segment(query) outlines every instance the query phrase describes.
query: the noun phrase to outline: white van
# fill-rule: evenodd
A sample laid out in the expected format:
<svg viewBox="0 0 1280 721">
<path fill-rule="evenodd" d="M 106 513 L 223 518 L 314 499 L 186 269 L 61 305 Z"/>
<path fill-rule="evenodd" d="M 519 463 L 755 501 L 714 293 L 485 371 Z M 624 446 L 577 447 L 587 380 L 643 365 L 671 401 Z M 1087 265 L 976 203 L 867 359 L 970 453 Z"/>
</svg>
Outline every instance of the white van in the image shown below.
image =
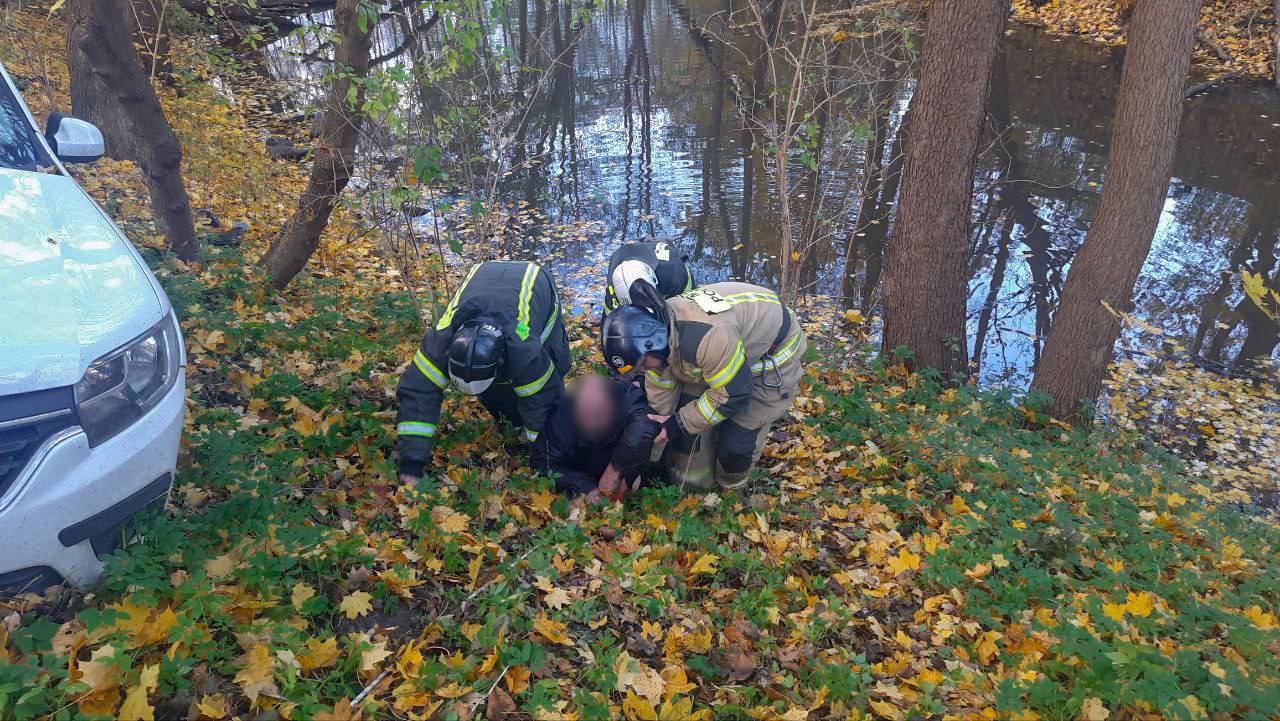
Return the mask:
<svg viewBox="0 0 1280 721">
<path fill-rule="evenodd" d="M 90 123 L 54 115 L 42 135 L 8 74 L 0 65 L 0 591 L 39 590 L 63 581 L 81 585 L 95 580 L 103 569 L 99 557 L 116 547 L 127 521 L 143 507 L 166 498 L 173 478 L 183 422 L 185 352 L 170 301 L 136 250 L 106 215 L 67 173 L 61 162 L 91 162 L 103 154 L 102 134 Z"/>
</svg>

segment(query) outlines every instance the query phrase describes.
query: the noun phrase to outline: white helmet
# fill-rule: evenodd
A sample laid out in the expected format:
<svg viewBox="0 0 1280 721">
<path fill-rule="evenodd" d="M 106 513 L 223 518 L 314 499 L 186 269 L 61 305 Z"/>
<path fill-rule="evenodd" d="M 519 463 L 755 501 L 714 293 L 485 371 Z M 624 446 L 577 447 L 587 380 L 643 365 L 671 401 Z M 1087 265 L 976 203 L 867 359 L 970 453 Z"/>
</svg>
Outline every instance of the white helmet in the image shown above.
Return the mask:
<svg viewBox="0 0 1280 721">
<path fill-rule="evenodd" d="M 623 260 L 613 271 L 610 280 L 615 296 L 621 304 L 631 303 L 631 286 L 638 280 L 645 280 L 655 287 L 657 286 L 657 280 L 655 272 L 648 264 L 636 259 Z"/>
</svg>

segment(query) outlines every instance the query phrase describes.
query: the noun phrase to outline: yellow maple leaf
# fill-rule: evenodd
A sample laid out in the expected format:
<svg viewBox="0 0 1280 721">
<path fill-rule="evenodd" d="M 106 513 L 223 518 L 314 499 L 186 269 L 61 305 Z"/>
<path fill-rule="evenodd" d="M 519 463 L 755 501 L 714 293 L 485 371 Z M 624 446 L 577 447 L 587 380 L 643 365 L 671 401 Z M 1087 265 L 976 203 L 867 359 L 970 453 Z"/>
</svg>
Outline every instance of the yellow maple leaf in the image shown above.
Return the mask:
<svg viewBox="0 0 1280 721">
<path fill-rule="evenodd" d="M 124 702 L 119 709 L 117 718 L 121 721 L 154 721 L 154 710 L 148 700 L 149 693 L 155 690 L 158 685 L 159 664 L 151 664 L 143 667 L 138 684 L 129 689 Z"/>
<path fill-rule="evenodd" d="M 531 494 L 530 505 L 531 509 L 544 515 L 551 516 L 552 514 L 550 506 L 557 496 L 550 491 L 542 491 Z"/>
<path fill-rule="evenodd" d="M 509 691 L 513 694 L 518 694 L 526 690 L 529 686 L 530 671 L 524 666 L 512 666 L 504 676 L 505 683 Z"/>
<path fill-rule="evenodd" d="M 1103 605 L 1103 611 L 1105 615 L 1118 622 L 1123 621 L 1126 609 L 1126 606 L 1122 604 L 1107 603 Z"/>
<path fill-rule="evenodd" d="M 371 595 L 363 591 L 356 591 L 344 598 L 340 603 L 340 609 L 345 614 L 348 619 L 354 619 L 365 615 L 372 610 L 371 601 Z"/>
<path fill-rule="evenodd" d="M 386 641 L 381 641 L 370 648 L 363 650 L 361 654 L 360 670 L 364 672 L 373 672 L 383 660 L 390 656 L 392 652 L 386 649 Z"/>
<path fill-rule="evenodd" d="M 315 638 L 311 638 L 306 641 L 304 650 L 297 657 L 303 672 L 306 673 L 318 668 L 323 668 L 334 665 L 337 661 L 339 655 L 336 638 L 329 638 L 323 641 Z"/>
<path fill-rule="evenodd" d="M 567 624 L 550 618 L 544 613 L 540 613 L 535 619 L 533 625 L 535 631 L 549 641 L 563 645 L 572 645 L 572 642 L 567 632 Z"/>
<path fill-rule="evenodd" d="M 668 700 L 675 695 L 687 693 L 695 689 L 696 685 L 688 680 L 686 672 L 683 666 L 668 663 L 660 673 L 665 684 L 664 695 Z"/>
<path fill-rule="evenodd" d="M 203 565 L 208 577 L 216 579 L 221 578 L 231 573 L 237 567 L 238 563 L 237 559 L 230 554 L 225 554 L 215 558 L 206 560 Z"/>
<path fill-rule="evenodd" d="M 656 709 L 648 700 L 637 695 L 629 689 L 622 704 L 622 710 L 625 717 L 631 721 L 658 721 Z"/>
<path fill-rule="evenodd" d="M 994 660 L 999 652 L 996 642 L 1002 635 L 996 631 L 987 631 L 980 636 L 976 645 L 976 650 L 982 663 L 987 664 Z"/>
<path fill-rule="evenodd" d="M 1127 601 L 1125 607 L 1127 612 L 1135 616 L 1146 617 L 1150 615 L 1154 608 L 1153 596 L 1149 593 L 1144 591 L 1139 593 L 1129 592 L 1127 595 Z"/>
<path fill-rule="evenodd" d="M 573 600 L 563 588 L 555 587 L 543 597 L 544 602 L 549 608 L 556 609 L 562 608 Z"/>
<path fill-rule="evenodd" d="M 617 681 L 617 689 L 632 691 L 648 700 L 651 705 L 656 704 L 661 701 L 665 687 L 665 682 L 662 676 L 655 670 L 631 656 L 625 649 L 615 658 L 613 667 Z"/>
<path fill-rule="evenodd" d="M 920 556 L 910 551 L 910 549 L 903 548 L 897 556 L 888 558 L 888 568 L 896 575 L 900 575 L 908 570 L 919 570 L 922 560 Z"/>
<path fill-rule="evenodd" d="M 300 582 L 292 586 L 291 597 L 291 603 L 296 609 L 300 610 L 305 602 L 316 595 L 315 589 L 304 583 Z"/>
<path fill-rule="evenodd" d="M 689 574 L 694 575 L 702 574 L 713 575 L 716 573 L 716 564 L 720 558 L 716 555 L 707 553 L 701 556 L 697 559 L 690 569 Z"/>
<path fill-rule="evenodd" d="M 1254 625 L 1262 630 L 1271 630 L 1277 628 L 1277 620 L 1276 616 L 1269 612 L 1265 611 L 1258 605 L 1252 605 L 1244 610 L 1242 615 Z"/>
<path fill-rule="evenodd" d="M 196 710 L 200 713 L 202 717 L 215 721 L 225 718 L 229 713 L 228 703 L 226 698 L 220 694 L 209 695 L 205 694 L 196 705 Z"/>
<path fill-rule="evenodd" d="M 441 530 L 447 533 L 460 533 L 466 531 L 470 518 L 467 514 L 461 513 L 447 506 L 439 505 L 433 508 L 431 512 L 432 519 Z"/>
<path fill-rule="evenodd" d="M 1096 697 L 1087 697 L 1081 709 L 1082 718 L 1086 721 L 1105 721 L 1110 716 L 1110 712 L 1100 699 Z"/>
<path fill-rule="evenodd" d="M 243 666 L 239 672 L 235 675 L 234 680 L 242 689 L 251 702 L 256 703 L 260 695 L 274 696 L 278 695 L 273 678 L 273 659 L 268 648 L 262 644 L 255 644 L 253 648 L 242 657 Z"/>
</svg>

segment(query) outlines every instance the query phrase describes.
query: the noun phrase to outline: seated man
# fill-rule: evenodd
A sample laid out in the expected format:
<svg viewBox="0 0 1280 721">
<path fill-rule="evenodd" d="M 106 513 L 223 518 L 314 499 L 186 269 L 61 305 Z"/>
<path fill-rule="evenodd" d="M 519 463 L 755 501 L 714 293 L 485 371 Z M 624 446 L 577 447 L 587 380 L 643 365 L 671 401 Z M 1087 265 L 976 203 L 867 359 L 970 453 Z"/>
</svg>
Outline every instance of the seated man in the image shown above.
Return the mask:
<svg viewBox="0 0 1280 721">
<path fill-rule="evenodd" d="M 574 385 L 572 393 L 555 408 L 534 445 L 531 456 L 533 470 L 553 476 L 557 490 L 572 495 L 587 494 L 589 501 L 596 502 L 605 497 L 619 499 L 627 484 L 636 480 L 648 464 L 654 439 L 662 427 L 647 417 L 651 412 L 641 389 L 621 380 L 592 375 L 579 379 Z"/>
</svg>

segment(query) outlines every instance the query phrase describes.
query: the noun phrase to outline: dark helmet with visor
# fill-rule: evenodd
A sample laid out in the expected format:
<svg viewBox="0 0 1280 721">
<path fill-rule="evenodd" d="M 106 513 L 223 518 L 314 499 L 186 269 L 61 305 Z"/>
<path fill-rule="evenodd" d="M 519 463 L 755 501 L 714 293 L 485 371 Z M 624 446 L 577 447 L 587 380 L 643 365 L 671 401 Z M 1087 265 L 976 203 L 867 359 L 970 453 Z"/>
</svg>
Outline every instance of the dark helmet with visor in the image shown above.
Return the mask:
<svg viewBox="0 0 1280 721">
<path fill-rule="evenodd" d="M 669 339 L 667 325 L 654 309 L 637 305 L 627 304 L 616 308 L 603 319 L 601 333 L 601 349 L 606 362 L 619 373 L 625 376 L 633 373 L 640 364 L 641 359 L 647 354 L 655 354 L 665 361 L 669 351 Z"/>
<path fill-rule="evenodd" d="M 448 350 L 448 371 L 452 384 L 461 392 L 467 395 L 478 395 L 486 390 L 502 372 L 504 363 L 505 343 L 502 331 L 495 322 L 484 317 L 465 321 L 455 332 Z"/>
</svg>

